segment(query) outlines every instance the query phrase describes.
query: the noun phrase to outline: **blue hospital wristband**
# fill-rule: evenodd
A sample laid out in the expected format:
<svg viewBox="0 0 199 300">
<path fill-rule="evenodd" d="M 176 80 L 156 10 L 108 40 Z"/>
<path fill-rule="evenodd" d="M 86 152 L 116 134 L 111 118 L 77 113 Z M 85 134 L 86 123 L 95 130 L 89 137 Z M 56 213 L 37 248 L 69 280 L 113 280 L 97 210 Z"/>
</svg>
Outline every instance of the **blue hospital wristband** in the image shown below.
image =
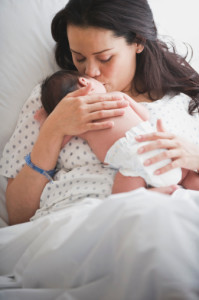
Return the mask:
<svg viewBox="0 0 199 300">
<path fill-rule="evenodd" d="M 53 177 L 56 171 L 56 169 L 53 169 L 48 171 L 44 170 L 33 164 L 31 160 L 30 153 L 26 155 L 25 158 L 26 164 L 31 168 L 39 173 L 43 175 L 52 183 L 53 181 L 52 177 Z"/>
</svg>

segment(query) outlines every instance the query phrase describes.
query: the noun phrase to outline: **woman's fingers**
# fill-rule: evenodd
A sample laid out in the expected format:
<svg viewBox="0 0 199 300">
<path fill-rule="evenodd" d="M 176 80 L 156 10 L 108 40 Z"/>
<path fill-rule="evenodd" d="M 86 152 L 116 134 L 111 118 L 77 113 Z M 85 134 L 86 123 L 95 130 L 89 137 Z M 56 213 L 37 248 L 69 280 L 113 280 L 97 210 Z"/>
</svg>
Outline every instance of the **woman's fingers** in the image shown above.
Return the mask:
<svg viewBox="0 0 199 300">
<path fill-rule="evenodd" d="M 148 159 L 144 163 L 145 167 L 155 163 L 169 158 L 172 161 L 162 168 L 158 169 L 154 172 L 157 175 L 161 174 L 178 167 L 187 169 L 195 171 L 199 169 L 199 147 L 191 142 L 188 141 L 171 133 L 166 132 L 164 128 L 161 120 L 157 120 L 157 132 L 152 133 L 138 136 L 135 139 L 139 142 L 150 142 L 143 145 L 138 148 L 138 155 L 150 151 L 160 149 L 166 149 L 162 151 L 157 155 Z"/>
<path fill-rule="evenodd" d="M 68 103 L 72 101 L 74 109 L 76 107 L 77 112 L 82 116 L 83 116 L 89 121 L 100 120 L 98 119 L 119 116 L 123 114 L 124 112 L 125 111 L 121 109 L 128 106 L 128 101 L 124 100 L 123 96 L 121 94 L 117 93 L 113 93 L 109 94 L 106 94 L 88 95 L 84 97 L 82 96 L 74 97 L 66 97 L 61 101 L 64 101 L 68 106 Z"/>
<path fill-rule="evenodd" d="M 102 110 L 98 111 L 88 114 L 87 119 L 87 121 L 93 121 L 93 122 L 98 120 L 107 119 L 105 118 L 110 118 L 123 115 L 125 112 L 125 110 L 123 109 L 113 109 L 109 110 Z"/>
<path fill-rule="evenodd" d="M 154 133 L 145 134 L 136 136 L 135 139 L 139 142 L 149 141 L 153 141 L 159 139 L 171 139 L 175 138 L 175 135 L 167 132 L 152 132 Z"/>
<path fill-rule="evenodd" d="M 123 94 L 119 92 L 113 92 L 109 93 L 93 94 L 87 96 L 85 100 L 86 105 L 87 104 L 92 104 L 107 101 L 113 101 L 122 100 L 126 102 L 128 105 L 128 101 L 125 99 Z"/>
<path fill-rule="evenodd" d="M 172 161 L 170 161 L 172 162 L 168 164 L 161 168 L 156 170 L 154 173 L 155 175 L 159 175 L 169 171 L 175 168 L 182 167 L 182 159 L 177 159 Z"/>
<path fill-rule="evenodd" d="M 113 101 L 109 101 L 97 102 L 96 103 L 87 105 L 88 111 L 89 112 L 94 112 L 102 110 L 109 110 L 114 109 L 123 108 L 128 106 L 128 102 L 123 100 L 111 100 Z"/>
<path fill-rule="evenodd" d="M 149 159 L 147 159 L 144 163 L 145 166 L 149 166 L 150 165 L 158 162 L 164 160 L 169 159 L 173 159 L 180 156 L 180 152 L 181 153 L 179 149 L 173 149 L 171 150 L 167 150 L 163 151 L 158 154 L 154 156 Z"/>
<path fill-rule="evenodd" d="M 92 131 L 90 130 L 94 131 L 106 129 L 110 128 L 114 126 L 114 122 L 112 121 L 104 121 L 102 122 L 95 122 L 87 123 L 85 126 L 85 131 Z"/>
<path fill-rule="evenodd" d="M 165 139 L 174 139 L 176 136 L 174 134 L 166 132 L 165 127 L 164 129 L 163 123 L 161 119 L 158 119 L 156 124 L 157 130 L 157 132 L 148 133 L 148 134 L 139 135 L 136 137 L 135 138 L 138 142 L 151 141 L 159 140 L 158 143 L 164 143 L 164 142 L 160 140 Z"/>
<path fill-rule="evenodd" d="M 163 123 L 161 119 L 158 119 L 157 121 L 156 128 L 157 126 L 157 131 L 162 132 L 166 132 L 165 127 L 164 129 Z"/>
<path fill-rule="evenodd" d="M 165 148 L 169 149 L 176 148 L 177 146 L 177 141 L 176 143 L 175 139 L 157 139 L 156 141 L 152 142 L 149 143 L 142 146 L 143 147 L 138 148 L 138 152 L 139 154 L 143 153 L 157 149 L 163 149 Z M 162 154 L 160 155 L 166 155 L 164 154 L 160 153 Z"/>
<path fill-rule="evenodd" d="M 86 127 L 86 131 L 93 130 L 97 130 L 110 128 L 114 126 L 114 121 L 107 120 L 103 121 L 103 119 L 108 119 L 114 117 L 120 116 L 124 114 L 126 110 L 122 109 L 113 109 L 111 110 L 104 110 L 96 112 L 90 113 L 87 117 Z M 96 120 L 100 120 L 101 121 L 96 121 Z"/>
</svg>

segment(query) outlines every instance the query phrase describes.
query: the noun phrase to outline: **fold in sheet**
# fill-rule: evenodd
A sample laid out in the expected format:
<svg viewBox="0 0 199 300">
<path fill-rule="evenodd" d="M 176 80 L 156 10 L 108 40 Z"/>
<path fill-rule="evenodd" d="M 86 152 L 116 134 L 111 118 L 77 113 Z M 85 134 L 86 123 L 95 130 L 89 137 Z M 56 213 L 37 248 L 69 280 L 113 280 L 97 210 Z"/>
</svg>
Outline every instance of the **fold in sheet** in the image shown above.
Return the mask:
<svg viewBox="0 0 199 300">
<path fill-rule="evenodd" d="M 131 192 L 110 196 L 105 202 L 97 199 L 86 199 L 62 211 L 56 212 L 31 222 L 11 227 L 3 228 L 1 232 L 0 260 L 1 270 L 1 275 L 5 278 L 11 275 L 15 278 L 15 289 L 16 285 L 26 291 L 35 289 L 35 293 L 47 289 L 59 289 L 60 293 L 56 300 L 66 299 L 89 300 L 146 300 L 174 299 L 172 295 L 181 300 L 190 299 L 197 300 L 199 293 L 199 269 L 198 265 L 199 257 L 199 209 L 198 192 L 180 189 L 176 191 L 174 195 L 170 196 L 149 191 L 142 188 Z M 7 295 L 5 290 L 1 295 Z M 15 234 L 11 234 L 15 228 Z M 10 235 L 10 239 L 5 237 Z"/>
</svg>

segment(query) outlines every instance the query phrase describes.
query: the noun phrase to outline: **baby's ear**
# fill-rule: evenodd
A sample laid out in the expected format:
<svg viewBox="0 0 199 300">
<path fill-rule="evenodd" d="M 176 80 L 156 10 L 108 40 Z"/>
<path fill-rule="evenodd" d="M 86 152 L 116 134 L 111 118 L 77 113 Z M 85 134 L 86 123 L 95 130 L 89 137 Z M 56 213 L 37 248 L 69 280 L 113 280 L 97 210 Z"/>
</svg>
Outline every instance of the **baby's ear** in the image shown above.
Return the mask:
<svg viewBox="0 0 199 300">
<path fill-rule="evenodd" d="M 83 87 L 84 87 L 88 86 L 89 82 L 89 80 L 88 80 L 84 77 L 79 77 L 79 84 Z"/>
</svg>

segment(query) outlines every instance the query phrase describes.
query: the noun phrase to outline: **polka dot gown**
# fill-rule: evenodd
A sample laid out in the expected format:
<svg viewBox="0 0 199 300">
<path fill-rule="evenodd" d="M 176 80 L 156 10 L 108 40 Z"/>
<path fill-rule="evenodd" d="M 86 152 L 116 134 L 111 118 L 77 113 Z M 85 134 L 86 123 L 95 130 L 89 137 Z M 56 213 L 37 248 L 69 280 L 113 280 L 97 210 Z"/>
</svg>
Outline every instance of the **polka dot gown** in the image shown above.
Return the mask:
<svg viewBox="0 0 199 300">
<path fill-rule="evenodd" d="M 160 100 L 150 103 L 143 103 L 149 111 L 150 115 L 150 123 L 156 131 L 156 125 L 157 119 L 162 119 L 164 128 L 169 132 L 173 133 L 186 139 L 196 144 L 199 144 L 199 114 L 192 115 L 188 114 L 188 108 L 190 99 L 186 94 L 181 94 L 173 97 L 168 95 L 164 97 Z"/>
<path fill-rule="evenodd" d="M 70 205 L 85 198 L 94 197 L 100 199 L 105 199 L 111 192 L 113 182 L 116 171 L 102 164 L 96 157 L 90 148 L 87 142 L 77 137 L 73 137 L 64 147 L 60 152 L 57 165 L 57 171 L 53 183 L 47 183 L 41 196 L 40 203 L 40 207 L 33 219 Z M 6 145 L 4 149 L 3 155 L 0 161 L 0 174 L 9 178 L 14 178 L 21 169 L 25 163 L 24 158 L 26 154 L 30 152 L 36 140 L 39 133 L 39 126 L 38 122 L 34 120 L 34 115 L 37 109 L 41 107 L 40 94 L 40 85 L 37 85 L 34 89 L 29 98 L 22 108 L 16 128 L 12 136 Z M 173 97 L 166 96 L 160 100 L 150 103 L 142 103 L 148 108 L 150 115 L 150 122 L 156 131 L 156 122 L 158 118 L 162 118 L 166 130 L 182 136 L 199 145 L 199 119 L 198 114 L 191 116 L 187 113 L 190 98 L 183 94 L 181 94 Z"/>
<path fill-rule="evenodd" d="M 77 137 L 73 137 L 64 147 L 60 152 L 57 165 L 57 172 L 54 178 L 53 184 L 49 182 L 46 185 L 41 196 L 40 203 L 40 208 L 33 219 L 40 216 L 50 213 L 52 211 L 60 209 L 69 205 L 75 201 L 80 201 L 81 199 L 93 197 L 100 199 L 104 199 L 111 194 L 111 191 L 116 170 L 104 166 L 96 157 L 87 143 L 87 142 Z M 40 85 L 36 86 L 31 95 L 23 107 L 15 130 L 11 138 L 4 148 L 3 156 L 0 161 L 0 173 L 9 178 L 14 178 L 22 168 L 25 163 L 24 157 L 30 152 L 36 140 L 39 133 L 39 123 L 34 120 L 34 115 L 37 109 L 41 107 L 40 94 Z"/>
</svg>

